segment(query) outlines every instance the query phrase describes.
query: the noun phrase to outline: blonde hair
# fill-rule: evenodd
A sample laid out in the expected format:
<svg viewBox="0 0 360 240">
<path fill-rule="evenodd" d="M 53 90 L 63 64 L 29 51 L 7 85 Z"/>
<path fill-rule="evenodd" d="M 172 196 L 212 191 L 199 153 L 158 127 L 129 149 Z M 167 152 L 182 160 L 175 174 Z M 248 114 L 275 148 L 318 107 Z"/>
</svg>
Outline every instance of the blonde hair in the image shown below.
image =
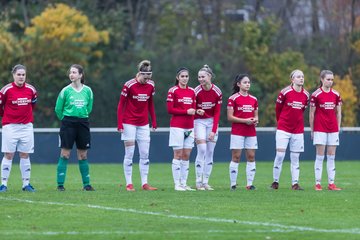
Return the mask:
<svg viewBox="0 0 360 240">
<path fill-rule="evenodd" d="M 215 75 L 210 67 L 206 64 L 198 71 L 201 72 L 199 71 L 204 71 L 211 75 L 212 78 L 215 78 Z"/>
<path fill-rule="evenodd" d="M 292 71 L 290 75 L 290 79 L 294 79 L 293 78 L 295 74 L 295 73 L 299 72 L 303 73 L 301 70 L 297 69 L 296 69 Z"/>
<path fill-rule="evenodd" d="M 138 65 L 138 71 L 141 72 L 152 72 L 151 63 L 149 60 L 145 60 L 141 61 Z"/>
</svg>

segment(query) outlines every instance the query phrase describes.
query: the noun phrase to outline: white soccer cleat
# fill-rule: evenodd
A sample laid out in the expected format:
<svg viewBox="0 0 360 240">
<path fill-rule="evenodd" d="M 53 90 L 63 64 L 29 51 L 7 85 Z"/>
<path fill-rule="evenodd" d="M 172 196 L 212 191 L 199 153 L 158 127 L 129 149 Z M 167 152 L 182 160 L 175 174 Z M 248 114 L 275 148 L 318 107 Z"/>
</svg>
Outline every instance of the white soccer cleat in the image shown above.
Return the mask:
<svg viewBox="0 0 360 240">
<path fill-rule="evenodd" d="M 213 191 L 214 189 L 208 184 L 203 184 L 204 189 L 208 191 Z"/>
<path fill-rule="evenodd" d="M 174 189 L 176 190 L 174 191 L 186 191 L 186 190 L 183 186 L 179 185 L 177 187 L 176 185 Z"/>
<path fill-rule="evenodd" d="M 196 186 L 196 190 L 201 191 L 205 191 L 204 185 L 201 183 L 197 183 Z"/>
<path fill-rule="evenodd" d="M 187 191 L 197 191 L 189 186 L 181 186 Z"/>
</svg>

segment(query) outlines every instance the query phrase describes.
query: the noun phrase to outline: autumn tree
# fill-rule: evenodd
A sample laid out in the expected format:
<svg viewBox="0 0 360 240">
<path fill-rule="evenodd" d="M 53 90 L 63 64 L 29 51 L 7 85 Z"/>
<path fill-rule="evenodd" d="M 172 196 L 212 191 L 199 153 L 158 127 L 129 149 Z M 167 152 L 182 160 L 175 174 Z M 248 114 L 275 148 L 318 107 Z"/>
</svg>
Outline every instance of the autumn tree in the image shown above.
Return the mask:
<svg viewBox="0 0 360 240">
<path fill-rule="evenodd" d="M 334 83 L 335 84 L 334 88 L 339 92 L 343 102 L 342 109 L 342 126 L 347 127 L 352 126 L 356 126 L 357 121 L 356 116 L 357 118 L 356 113 L 358 109 L 359 105 L 357 97 L 358 94 L 357 89 L 354 85 L 350 76 L 351 75 L 347 75 L 342 78 L 338 77 L 340 76 L 335 76 Z"/>
<path fill-rule="evenodd" d="M 19 41 L 12 33 L 8 32 L 7 28 L 7 24 L 8 23 L 4 22 L 0 25 L 0 54 L 1 58 L 0 65 L 0 77 L 1 85 L 5 85 L 6 84 L 10 81 L 12 81 L 10 71 L 11 73 L 11 66 L 21 58 L 24 52 L 22 47 L 19 43 Z"/>
<path fill-rule="evenodd" d="M 28 75 L 30 79 L 37 88 L 39 93 L 38 110 L 35 120 L 37 127 L 46 126 L 57 126 L 58 122 L 55 118 L 53 110 L 58 92 L 68 83 L 67 76 L 67 70 L 71 64 L 75 63 L 82 64 L 85 68 L 92 59 L 101 58 L 103 54 L 100 50 L 94 50 L 94 47 L 101 43 L 109 43 L 109 36 L 107 31 L 97 31 L 90 21 L 88 17 L 76 9 L 64 4 L 57 4 L 55 5 L 49 5 L 42 13 L 31 20 L 31 26 L 27 27 L 25 31 L 24 45 L 25 51 L 25 62 L 28 67 Z"/>
</svg>

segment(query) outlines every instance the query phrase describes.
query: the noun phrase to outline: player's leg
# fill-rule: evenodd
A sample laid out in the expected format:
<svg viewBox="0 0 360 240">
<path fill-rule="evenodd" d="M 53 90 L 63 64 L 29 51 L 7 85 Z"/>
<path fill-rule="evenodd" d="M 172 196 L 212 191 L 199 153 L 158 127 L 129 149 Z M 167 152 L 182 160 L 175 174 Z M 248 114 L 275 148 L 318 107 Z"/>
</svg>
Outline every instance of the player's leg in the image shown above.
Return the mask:
<svg viewBox="0 0 360 240">
<path fill-rule="evenodd" d="M 17 146 L 18 138 L 14 136 L 14 134 L 12 128 L 14 124 L 8 124 L 3 126 L 2 131 L 2 151 L 4 154 L 1 164 L 1 181 L 0 192 L 6 192 L 7 190 L 8 179 L 9 179 L 12 167 L 12 162 L 14 155 Z"/>
<path fill-rule="evenodd" d="M 295 190 L 304 190 L 299 186 L 299 182 L 300 166 L 299 161 L 300 153 L 304 151 L 304 138 L 303 134 L 292 134 L 290 141 L 290 159 L 291 163 L 290 167 L 291 169 L 292 183 L 292 189 Z"/>
<path fill-rule="evenodd" d="M 202 188 L 203 182 L 203 178 L 205 159 L 205 155 L 207 151 L 206 138 L 206 127 L 203 123 L 202 119 L 196 119 L 194 123 L 194 128 L 196 139 L 197 153 L 195 161 L 196 186 L 198 188 Z"/>
<path fill-rule="evenodd" d="M 236 135 L 231 135 L 230 140 L 230 148 L 232 156 L 229 167 L 230 185 L 230 190 L 235 190 L 237 186 L 238 166 L 239 168 L 240 159 L 242 150 L 244 146 L 245 137 Z"/>
<path fill-rule="evenodd" d="M 129 191 L 135 191 L 133 186 L 132 179 L 132 175 L 133 157 L 135 149 L 136 130 L 136 126 L 128 124 L 123 124 L 124 130 L 122 134 L 121 133 L 121 138 L 124 142 L 124 146 L 125 152 L 123 163 L 123 168 L 126 184 L 126 190 Z"/>
<path fill-rule="evenodd" d="M 283 161 L 285 157 L 285 155 L 286 149 L 290 139 L 291 134 L 288 133 L 277 129 L 276 134 L 276 155 L 274 160 L 273 171 L 273 182 L 271 186 L 272 189 L 278 189 L 280 176 L 281 174 Z"/>
<path fill-rule="evenodd" d="M 253 185 L 254 177 L 255 179 L 256 169 L 255 156 L 255 152 L 258 147 L 257 141 L 257 137 L 255 136 L 253 137 L 246 137 L 245 140 L 245 146 L 246 152 L 245 150 L 247 160 L 246 173 L 247 178 L 247 182 L 246 189 L 251 190 L 255 190 L 255 186 Z"/>
<path fill-rule="evenodd" d="M 34 192 L 35 190 L 31 184 L 30 185 L 31 169 L 31 164 L 29 154 L 34 152 L 34 137 L 33 124 L 29 123 L 24 125 L 18 125 L 21 127 L 17 130 L 19 130 L 20 138 L 19 136 L 18 149 L 20 158 L 20 162 L 19 165 L 22 178 L 22 188 L 25 192 L 26 191 Z"/>
<path fill-rule="evenodd" d="M 327 151 L 327 163 L 328 183 L 329 183 L 328 188 L 330 190 L 341 190 L 341 188 L 338 188 L 335 184 L 335 178 L 336 172 L 335 163 L 335 159 L 336 149 L 339 144 L 339 136 L 338 132 L 334 133 L 330 133 L 328 134 Z"/>
<path fill-rule="evenodd" d="M 314 166 L 315 178 L 315 190 L 320 191 L 322 190 L 321 181 L 322 177 L 323 165 L 324 156 L 325 152 L 326 140 L 326 133 L 318 132 L 314 132 L 313 135 L 313 143 L 316 147 L 316 154 Z"/>
</svg>

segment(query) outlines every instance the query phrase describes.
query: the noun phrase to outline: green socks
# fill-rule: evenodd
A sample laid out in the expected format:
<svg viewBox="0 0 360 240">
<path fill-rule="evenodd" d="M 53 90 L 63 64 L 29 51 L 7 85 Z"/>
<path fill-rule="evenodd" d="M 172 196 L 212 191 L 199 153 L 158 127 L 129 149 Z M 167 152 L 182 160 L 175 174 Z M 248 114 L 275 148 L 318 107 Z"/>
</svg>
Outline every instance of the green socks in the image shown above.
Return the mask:
<svg viewBox="0 0 360 240">
<path fill-rule="evenodd" d="M 86 159 L 82 160 L 77 161 L 79 162 L 79 168 L 82 178 L 83 184 L 84 186 L 89 185 L 90 185 L 90 181 L 89 168 L 88 160 Z"/>
<path fill-rule="evenodd" d="M 63 157 L 60 157 L 58 162 L 57 171 L 57 182 L 58 186 L 63 186 L 65 181 L 67 168 L 68 161 L 69 160 Z"/>
</svg>

